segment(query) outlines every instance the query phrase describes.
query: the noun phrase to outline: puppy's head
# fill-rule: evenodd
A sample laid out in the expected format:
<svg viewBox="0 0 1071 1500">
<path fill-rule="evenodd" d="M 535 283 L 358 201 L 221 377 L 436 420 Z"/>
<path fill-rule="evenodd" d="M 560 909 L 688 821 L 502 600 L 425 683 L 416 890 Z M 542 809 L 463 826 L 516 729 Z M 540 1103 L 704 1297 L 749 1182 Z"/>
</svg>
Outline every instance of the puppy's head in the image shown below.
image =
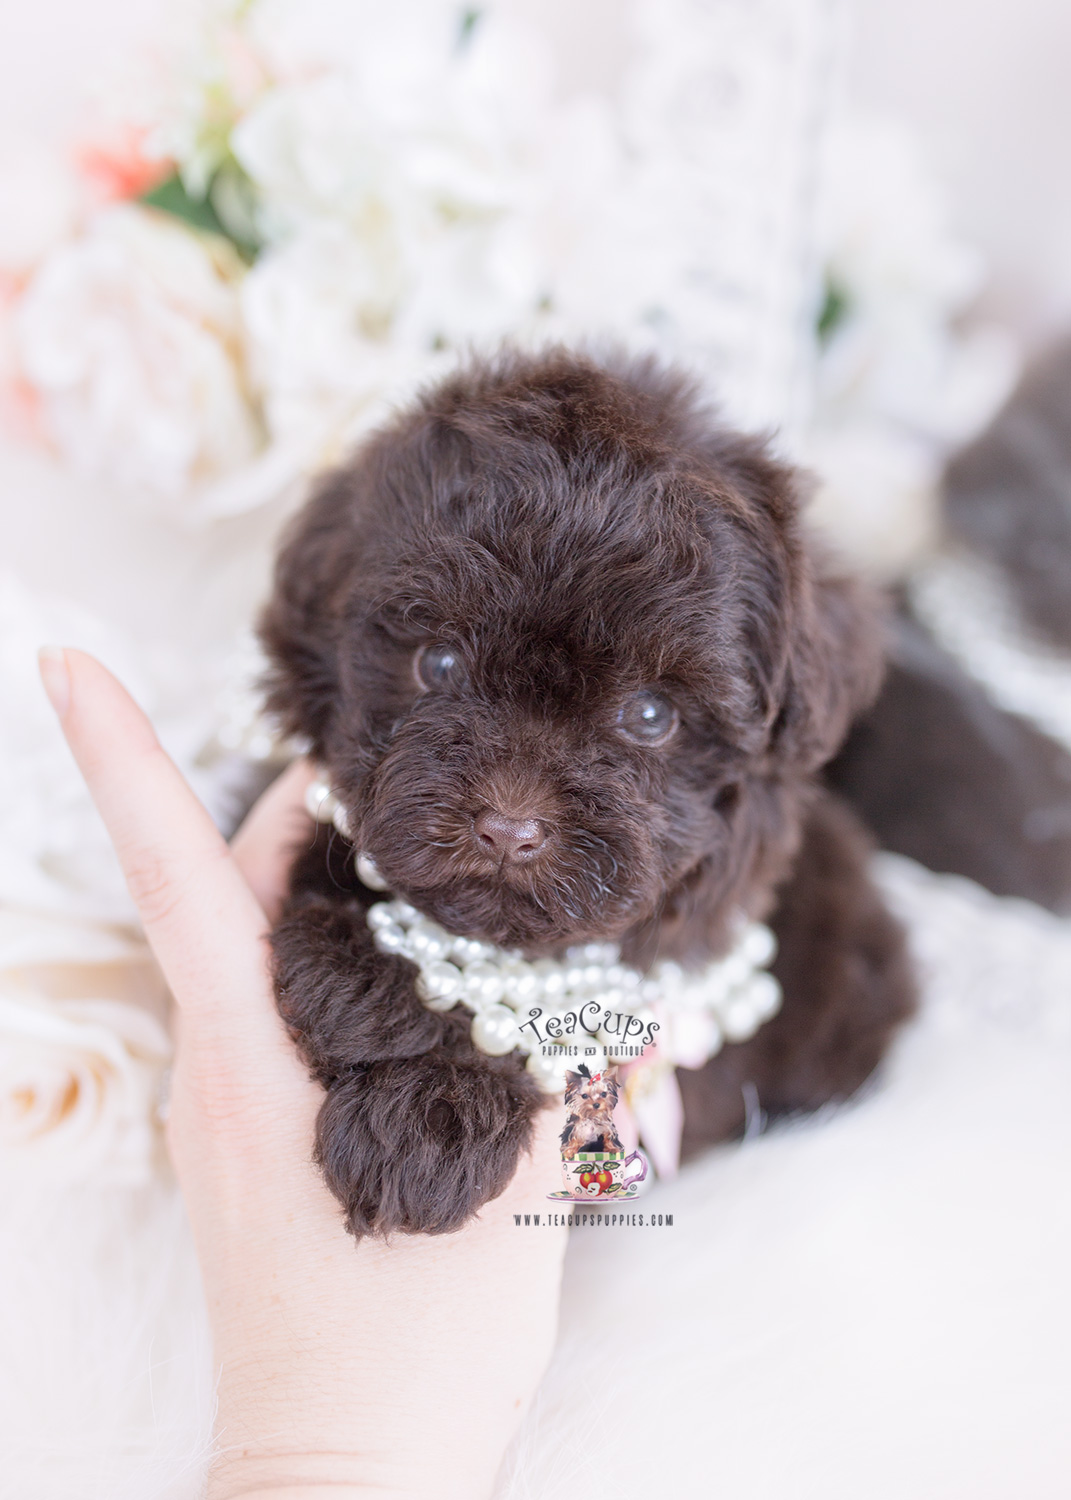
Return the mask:
<svg viewBox="0 0 1071 1500">
<path fill-rule="evenodd" d="M 758 905 L 789 857 L 805 780 L 836 748 L 852 715 L 875 687 L 878 655 L 866 614 L 846 584 L 819 581 L 797 530 L 796 479 L 755 441 L 726 432 L 702 409 L 683 380 L 648 363 L 608 367 L 559 350 L 476 365 L 438 386 L 323 484 L 285 543 L 261 631 L 273 663 L 269 703 L 290 731 L 308 736 L 347 806 L 358 847 L 372 854 L 392 888 L 449 929 L 537 952 L 585 939 L 624 938 L 634 951 L 682 951 L 718 943 L 732 904 Z"/>
<path fill-rule="evenodd" d="M 571 1113 L 585 1119 L 611 1119 L 619 1097 L 619 1086 L 616 1069 L 610 1067 L 592 1076 L 586 1066 L 582 1065 L 579 1070 L 566 1072 L 565 1105 Z"/>
</svg>

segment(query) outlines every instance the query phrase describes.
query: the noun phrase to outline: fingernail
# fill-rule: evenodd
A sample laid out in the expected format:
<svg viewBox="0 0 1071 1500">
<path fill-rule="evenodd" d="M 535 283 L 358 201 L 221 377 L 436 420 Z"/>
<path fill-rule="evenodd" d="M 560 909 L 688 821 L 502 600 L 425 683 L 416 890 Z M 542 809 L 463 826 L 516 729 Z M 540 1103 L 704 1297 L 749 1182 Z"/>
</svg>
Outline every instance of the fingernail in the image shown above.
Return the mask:
<svg viewBox="0 0 1071 1500">
<path fill-rule="evenodd" d="M 46 693 L 57 715 L 63 717 L 69 705 L 70 693 L 70 677 L 64 649 L 56 646 L 47 645 L 40 648 L 38 655 L 39 670 Z"/>
</svg>

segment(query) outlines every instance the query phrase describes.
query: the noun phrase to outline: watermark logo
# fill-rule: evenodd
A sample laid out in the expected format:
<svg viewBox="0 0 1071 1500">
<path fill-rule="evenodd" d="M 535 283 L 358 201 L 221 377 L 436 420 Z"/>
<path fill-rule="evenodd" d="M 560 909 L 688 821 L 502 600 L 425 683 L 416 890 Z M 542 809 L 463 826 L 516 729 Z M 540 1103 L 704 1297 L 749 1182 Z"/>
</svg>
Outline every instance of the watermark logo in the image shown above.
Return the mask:
<svg viewBox="0 0 1071 1500">
<path fill-rule="evenodd" d="M 640 1058 L 646 1047 L 652 1044 L 661 1028 L 659 1021 L 625 1012 L 616 1012 L 590 1001 L 574 1010 L 563 1012 L 545 1012 L 540 1006 L 529 1010 L 529 1019 L 518 1028 L 546 1052 L 551 1047 L 568 1055 L 594 1055 L 603 1049 L 611 1059 L 622 1060 Z"/>
<path fill-rule="evenodd" d="M 614 1120 L 614 1109 L 618 1101 L 620 1088 L 616 1067 L 611 1064 L 593 1075 L 583 1062 L 577 1069 L 566 1073 L 565 1103 L 567 1116 L 561 1139 L 562 1189 L 547 1195 L 552 1199 L 578 1201 L 627 1199 L 636 1195 L 648 1172 L 647 1160 L 639 1150 L 626 1154 Z"/>
</svg>

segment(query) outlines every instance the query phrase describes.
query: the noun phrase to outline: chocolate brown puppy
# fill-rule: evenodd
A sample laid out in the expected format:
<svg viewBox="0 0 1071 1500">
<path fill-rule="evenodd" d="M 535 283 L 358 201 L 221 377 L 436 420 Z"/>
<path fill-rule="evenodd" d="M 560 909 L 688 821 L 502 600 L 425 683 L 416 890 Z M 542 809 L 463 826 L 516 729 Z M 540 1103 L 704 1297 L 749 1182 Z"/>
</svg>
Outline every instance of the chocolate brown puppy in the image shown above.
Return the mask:
<svg viewBox="0 0 1071 1500">
<path fill-rule="evenodd" d="M 611 939 L 641 968 L 660 955 L 699 965 L 725 948 L 735 908 L 759 917 L 783 911 L 782 1010 L 751 1042 L 729 1047 L 685 1084 L 690 1148 L 740 1130 L 749 1083 L 770 1114 L 850 1096 L 870 1073 L 913 998 L 901 934 L 867 880 L 863 837 L 814 779 L 880 681 L 880 652 L 873 611 L 851 582 L 823 573 L 800 531 L 798 478 L 757 441 L 725 429 L 680 377 L 649 362 L 602 363 L 557 349 L 475 363 L 438 385 L 325 479 L 284 542 L 261 633 L 272 663 L 269 704 L 289 732 L 306 736 L 345 808 L 354 846 L 324 827 L 295 861 L 289 905 L 273 936 L 279 1007 L 327 1095 L 318 1126 L 317 1157 L 354 1233 L 453 1230 L 506 1186 L 544 1100 L 517 1053 L 493 1059 L 473 1048 L 467 1011 L 432 1012 L 418 1001 L 413 963 L 375 949 L 364 915 L 374 897 L 355 876 L 353 848 L 370 852 L 393 891 L 453 932 L 544 955 L 581 941 Z"/>
</svg>

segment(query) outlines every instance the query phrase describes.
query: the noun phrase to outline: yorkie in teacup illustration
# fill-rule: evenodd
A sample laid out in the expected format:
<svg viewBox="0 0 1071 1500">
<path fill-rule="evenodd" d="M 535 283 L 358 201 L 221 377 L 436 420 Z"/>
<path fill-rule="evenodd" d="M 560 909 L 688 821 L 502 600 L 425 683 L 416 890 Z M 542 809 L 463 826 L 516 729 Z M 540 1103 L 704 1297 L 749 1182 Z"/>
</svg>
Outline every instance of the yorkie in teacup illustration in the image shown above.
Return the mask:
<svg viewBox="0 0 1071 1500">
<path fill-rule="evenodd" d="M 613 1111 L 618 1101 L 619 1085 L 616 1070 L 612 1065 L 593 1075 L 582 1062 L 577 1071 L 566 1072 L 565 1104 L 569 1112 L 561 1137 L 561 1154 L 564 1161 L 571 1161 L 582 1151 L 587 1153 L 622 1152 L 623 1146 L 614 1124 Z"/>
</svg>

